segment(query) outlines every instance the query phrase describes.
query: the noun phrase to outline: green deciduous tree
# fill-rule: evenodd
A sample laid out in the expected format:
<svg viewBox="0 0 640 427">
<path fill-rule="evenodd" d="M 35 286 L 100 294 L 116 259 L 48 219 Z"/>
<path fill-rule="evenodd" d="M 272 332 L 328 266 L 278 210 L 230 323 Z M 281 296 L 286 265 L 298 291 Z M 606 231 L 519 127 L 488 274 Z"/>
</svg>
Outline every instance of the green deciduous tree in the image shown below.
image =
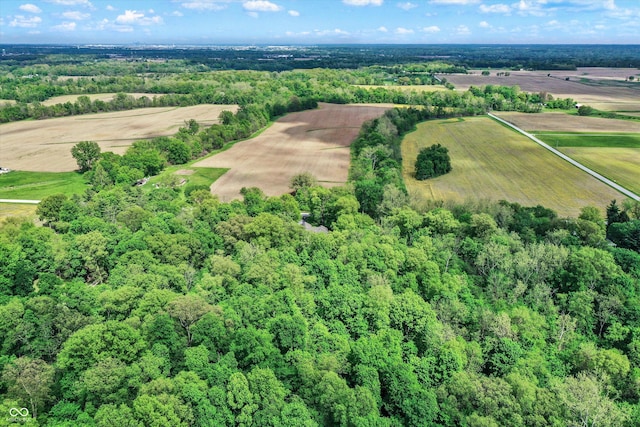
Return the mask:
<svg viewBox="0 0 640 427">
<path fill-rule="evenodd" d="M 451 161 L 448 153 L 448 149 L 439 144 L 435 144 L 427 148 L 423 148 L 418 155 L 415 165 L 415 178 L 418 180 L 423 180 L 439 176 L 447 173 L 452 170 Z"/>
<path fill-rule="evenodd" d="M 75 145 L 71 150 L 72 155 L 77 162 L 80 172 L 84 172 L 91 170 L 100 157 L 100 146 L 96 142 L 88 141 L 82 141 Z"/>
<path fill-rule="evenodd" d="M 51 397 L 50 393 L 54 378 L 54 368 L 42 360 L 38 359 L 34 359 L 24 356 L 14 360 L 5 366 L 2 376 L 2 380 L 7 384 L 9 394 L 19 400 L 28 402 L 30 411 L 33 418 L 37 418 L 38 412 L 42 407 Z"/>
</svg>

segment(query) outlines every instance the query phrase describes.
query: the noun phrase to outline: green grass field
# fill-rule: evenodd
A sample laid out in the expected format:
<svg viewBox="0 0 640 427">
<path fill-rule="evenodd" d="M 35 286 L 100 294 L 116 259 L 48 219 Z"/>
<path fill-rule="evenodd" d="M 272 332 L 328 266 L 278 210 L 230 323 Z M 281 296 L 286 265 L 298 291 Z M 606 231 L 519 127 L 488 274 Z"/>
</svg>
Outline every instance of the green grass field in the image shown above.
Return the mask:
<svg viewBox="0 0 640 427">
<path fill-rule="evenodd" d="M 636 148 L 614 147 L 561 147 L 559 150 L 591 169 L 621 185 L 636 194 L 640 194 L 640 149 Z"/>
<path fill-rule="evenodd" d="M 640 134 L 636 133 L 599 133 L 557 132 L 537 132 L 533 134 L 551 146 L 560 148 L 565 147 L 605 147 L 628 148 L 640 148 Z"/>
<path fill-rule="evenodd" d="M 9 173 L 0 175 L 0 198 L 5 199 L 17 199 L 40 200 L 48 195 L 60 193 L 64 194 L 68 196 L 74 194 L 84 192 L 87 187 L 83 175 L 76 172 L 64 172 L 60 173 L 50 172 L 37 172 L 13 171 Z"/>
<path fill-rule="evenodd" d="M 416 200 L 438 200 L 460 202 L 472 199 L 479 200 L 506 200 L 528 206 L 542 205 L 555 210 L 560 216 L 577 216 L 583 206 L 592 205 L 604 209 L 611 200 L 625 198 L 621 194 L 558 157 L 524 136 L 486 117 L 473 117 L 464 119 L 434 120 L 419 124 L 416 131 L 406 135 L 402 143 L 403 175 L 409 193 Z M 413 177 L 415 160 L 420 149 L 438 143 L 449 149 L 453 170 L 449 174 L 424 181 L 418 181 Z"/>
<path fill-rule="evenodd" d="M 535 134 L 540 139 L 595 171 L 636 193 L 640 193 L 640 133 L 594 133 L 540 132 Z"/>
</svg>

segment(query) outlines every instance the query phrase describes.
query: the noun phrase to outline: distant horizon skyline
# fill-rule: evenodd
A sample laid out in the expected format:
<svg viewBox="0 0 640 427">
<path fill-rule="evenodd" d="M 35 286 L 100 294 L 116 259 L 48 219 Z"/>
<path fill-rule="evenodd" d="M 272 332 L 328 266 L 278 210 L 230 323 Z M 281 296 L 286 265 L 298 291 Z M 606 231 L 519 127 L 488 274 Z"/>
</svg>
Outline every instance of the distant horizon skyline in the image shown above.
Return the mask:
<svg viewBox="0 0 640 427">
<path fill-rule="evenodd" d="M 640 0 L 314 0 L 169 0 L 159 1 L 135 0 L 1 0 L 0 5 L 0 44 L 91 45 L 235 46 L 398 45 L 536 45 L 637 45 L 640 33 Z"/>
</svg>

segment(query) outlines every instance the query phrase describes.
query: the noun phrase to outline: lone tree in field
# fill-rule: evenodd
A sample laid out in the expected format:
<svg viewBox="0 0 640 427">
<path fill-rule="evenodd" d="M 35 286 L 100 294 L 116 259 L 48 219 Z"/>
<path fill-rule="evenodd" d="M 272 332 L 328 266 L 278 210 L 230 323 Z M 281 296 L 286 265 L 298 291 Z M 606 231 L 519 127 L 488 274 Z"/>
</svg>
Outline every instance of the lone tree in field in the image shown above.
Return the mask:
<svg viewBox="0 0 640 427">
<path fill-rule="evenodd" d="M 82 141 L 75 145 L 71 150 L 72 155 L 76 160 L 80 170 L 80 172 L 85 172 L 92 169 L 92 168 L 95 163 L 99 159 L 101 150 L 98 144 L 94 142 L 90 141 Z"/>
<path fill-rule="evenodd" d="M 417 180 L 423 180 L 439 176 L 450 172 L 452 169 L 451 163 L 447 148 L 443 147 L 439 144 L 435 144 L 430 147 L 422 149 L 419 154 L 415 166 L 415 176 Z"/>
<path fill-rule="evenodd" d="M 309 172 L 303 172 L 292 176 L 289 187 L 296 192 L 304 188 L 312 187 L 317 185 L 317 179 Z"/>
</svg>

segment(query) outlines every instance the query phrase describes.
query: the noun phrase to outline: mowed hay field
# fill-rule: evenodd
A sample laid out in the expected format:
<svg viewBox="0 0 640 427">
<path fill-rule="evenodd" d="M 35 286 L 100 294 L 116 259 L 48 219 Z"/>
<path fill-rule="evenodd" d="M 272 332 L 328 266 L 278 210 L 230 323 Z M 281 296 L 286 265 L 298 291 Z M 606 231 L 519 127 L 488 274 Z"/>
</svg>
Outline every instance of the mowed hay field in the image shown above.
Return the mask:
<svg viewBox="0 0 640 427">
<path fill-rule="evenodd" d="M 147 108 L 116 112 L 83 115 L 34 121 L 25 121 L 9 123 L 0 125 L 0 166 L 16 170 L 44 172 L 65 172 L 77 169 L 77 164 L 70 151 L 73 146 L 81 141 L 93 141 L 99 144 L 103 152 L 108 151 L 121 154 L 136 140 L 175 134 L 186 120 L 194 119 L 202 125 L 207 126 L 218 122 L 218 116 L 223 110 L 236 111 L 237 105 L 199 105 L 190 107 L 173 107 Z"/>
<path fill-rule="evenodd" d="M 593 170 L 640 195 L 640 147 L 637 141 L 640 137 L 640 122 L 592 117 L 583 117 L 557 113 L 532 114 L 508 112 L 501 112 L 496 115 L 537 136 L 538 138 Z"/>
<path fill-rule="evenodd" d="M 555 210 L 561 216 L 578 216 L 581 208 L 588 205 L 604 208 L 612 200 L 625 198 L 622 194 L 578 169 L 522 135 L 503 126 L 487 117 L 474 117 L 470 118 L 428 121 L 418 125 L 417 130 L 407 135 L 402 144 L 403 174 L 408 191 L 413 198 L 462 202 L 469 199 L 490 200 L 506 200 L 528 206 L 542 205 Z M 433 179 L 418 182 L 414 177 L 415 161 L 420 149 L 438 143 L 449 149 L 453 170 L 449 174 Z"/>
<path fill-rule="evenodd" d="M 6 218 L 18 216 L 19 217 L 36 218 L 36 213 L 37 205 L 29 204 L 2 203 L 0 204 L 0 228 Z"/>
<path fill-rule="evenodd" d="M 619 184 L 637 194 L 640 194 L 640 148 L 604 147 L 564 147 L 560 146 L 558 149 L 584 165 Z"/>
<path fill-rule="evenodd" d="M 449 74 L 442 75 L 459 90 L 467 90 L 471 86 L 479 87 L 488 85 L 519 86 L 521 90 L 528 92 L 548 92 L 556 98 L 571 98 L 580 103 L 589 105 L 595 108 L 608 111 L 640 111 L 640 82 L 624 83 L 625 77 L 640 75 L 640 70 L 625 68 L 606 68 L 590 67 L 569 71 L 510 71 L 510 76 L 497 76 L 496 73 L 502 70 L 490 70 L 491 76 L 481 76 L 481 70 L 474 70 L 469 74 Z"/>
<path fill-rule="evenodd" d="M 196 163 L 192 167 L 230 168 L 229 171 L 213 183 L 210 190 L 224 201 L 240 198 L 240 190 L 244 187 L 260 187 L 267 195 L 274 196 L 290 192 L 289 184 L 292 177 L 298 173 L 311 172 L 323 186 L 342 185 L 347 181 L 350 157 L 349 145 L 357 136 L 363 122 L 380 116 L 393 105 L 348 105 L 320 104 L 318 109 L 289 114 L 277 121 L 257 137 L 237 143 L 230 149 Z"/>
</svg>

